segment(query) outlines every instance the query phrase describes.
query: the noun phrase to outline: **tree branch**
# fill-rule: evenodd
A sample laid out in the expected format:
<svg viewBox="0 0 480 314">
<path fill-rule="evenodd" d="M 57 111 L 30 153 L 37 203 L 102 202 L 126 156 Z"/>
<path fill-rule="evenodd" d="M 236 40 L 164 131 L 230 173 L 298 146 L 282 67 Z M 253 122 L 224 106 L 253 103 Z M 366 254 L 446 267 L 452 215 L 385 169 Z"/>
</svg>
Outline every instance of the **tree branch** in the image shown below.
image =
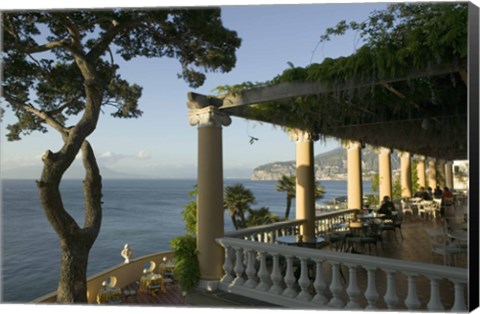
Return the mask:
<svg viewBox="0 0 480 314">
<path fill-rule="evenodd" d="M 142 25 L 142 22 L 138 22 L 134 21 L 125 23 L 119 23 L 118 21 L 113 19 L 112 21 L 111 19 L 112 25 L 109 30 L 106 31 L 87 54 L 87 58 L 90 60 L 94 60 L 101 56 L 106 50 L 117 34 L 118 35 L 122 31 L 128 30 L 137 26 Z"/>
<path fill-rule="evenodd" d="M 31 113 L 35 115 L 43 120 L 50 126 L 56 130 L 61 134 L 64 139 L 68 136 L 68 129 L 49 114 L 49 113 L 39 110 L 32 105 L 28 104 L 23 105 L 23 107 L 26 111 Z"/>
<path fill-rule="evenodd" d="M 84 167 L 86 171 L 84 182 L 83 180 L 84 188 L 85 214 L 85 219 L 84 228 L 93 244 L 93 242 L 99 233 L 102 217 L 101 199 L 102 195 L 102 186 L 100 173 L 92 147 L 86 139 L 83 143 L 81 148 L 82 152 L 82 159 Z"/>
</svg>

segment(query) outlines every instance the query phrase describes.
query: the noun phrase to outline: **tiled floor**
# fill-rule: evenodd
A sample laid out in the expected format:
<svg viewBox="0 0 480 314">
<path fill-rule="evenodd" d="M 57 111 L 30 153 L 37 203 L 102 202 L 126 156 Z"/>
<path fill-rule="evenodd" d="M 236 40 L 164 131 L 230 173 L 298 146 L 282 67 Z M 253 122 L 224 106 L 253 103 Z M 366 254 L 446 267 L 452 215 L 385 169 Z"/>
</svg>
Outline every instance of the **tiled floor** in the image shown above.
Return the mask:
<svg viewBox="0 0 480 314">
<path fill-rule="evenodd" d="M 369 252 L 367 247 L 360 253 L 369 255 L 417 262 L 432 263 L 442 265 L 444 259 L 439 255 L 432 259 L 429 241 L 425 229 L 428 228 L 443 228 L 443 223 L 440 218 L 425 220 L 417 218 L 416 219 L 407 217 L 402 225 L 403 240 L 397 230 L 397 240 L 393 236 L 393 234 L 385 235 L 384 245 L 383 249 L 380 245 Z M 160 305 L 164 306 L 173 305 L 184 305 L 189 306 L 187 299 L 182 296 L 181 291 L 178 285 L 174 284 L 167 287 L 167 293 L 158 293 L 155 295 L 139 292 L 134 296 L 129 296 L 124 304 L 155 305 Z M 428 303 L 430 294 L 430 281 L 420 275 L 417 279 L 417 289 L 418 295 L 423 308 Z M 442 302 L 446 309 L 450 308 L 453 303 L 454 292 L 452 284 L 444 280 L 440 281 L 440 290 Z M 406 310 L 403 300 L 407 297 L 407 277 L 398 273 L 396 276 L 397 288 L 397 294 L 400 300 L 397 310 Z M 385 275 L 382 271 L 377 271 L 376 278 L 376 285 L 379 296 L 378 306 L 381 308 L 387 308 L 382 298 L 386 291 L 386 280 Z M 367 275 L 365 270 L 358 271 L 358 286 L 361 291 L 367 290 Z M 464 268 L 468 267 L 468 260 L 467 256 L 459 256 L 456 261 L 456 266 Z M 344 265 L 342 269 L 348 284 L 348 270 Z M 127 287 L 138 291 L 138 284 L 133 283 Z M 221 304 L 229 304 L 220 302 L 222 296 L 215 295 L 216 300 Z M 363 306 L 367 306 L 367 302 L 364 298 L 359 301 Z M 325 273 L 327 280 L 330 276 L 328 266 Z M 463 218 L 463 212 L 458 209 L 457 215 Z M 194 306 L 202 306 L 198 302 L 202 302 L 201 297 Z M 344 294 L 344 300 L 348 302 L 348 296 Z"/>
</svg>

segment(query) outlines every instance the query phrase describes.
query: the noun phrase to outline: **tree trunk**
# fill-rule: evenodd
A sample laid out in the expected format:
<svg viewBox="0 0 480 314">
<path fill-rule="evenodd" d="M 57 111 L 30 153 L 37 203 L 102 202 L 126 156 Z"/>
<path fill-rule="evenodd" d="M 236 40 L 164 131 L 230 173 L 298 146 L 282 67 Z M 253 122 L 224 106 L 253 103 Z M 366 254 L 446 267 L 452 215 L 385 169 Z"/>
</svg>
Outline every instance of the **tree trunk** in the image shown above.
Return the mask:
<svg viewBox="0 0 480 314">
<path fill-rule="evenodd" d="M 237 229 L 238 231 L 237 221 L 236 223 L 236 218 L 235 214 L 233 214 L 231 213 L 230 215 L 233 225 L 236 231 Z"/>
<path fill-rule="evenodd" d="M 285 215 L 285 220 L 288 220 L 291 208 L 292 198 L 287 196 L 287 203 Z"/>
<path fill-rule="evenodd" d="M 78 236 L 73 240 L 68 241 L 62 240 L 61 245 L 62 256 L 60 278 L 57 293 L 57 303 L 87 303 L 87 291 L 86 274 L 90 247 L 89 242 L 82 237 Z"/>
<path fill-rule="evenodd" d="M 76 222 L 63 207 L 62 199 L 59 189 L 60 179 L 64 172 L 58 171 L 57 163 L 60 159 L 53 158 L 51 153 L 44 156 L 44 167 L 41 180 L 37 182 L 40 193 L 40 198 L 48 220 L 60 238 L 62 257 L 60 279 L 57 294 L 57 303 L 87 303 L 87 297 L 86 276 L 89 252 L 100 230 L 102 214 L 101 205 L 101 178 L 93 151 L 87 141 L 83 141 L 82 146 L 83 163 L 86 171 L 84 183 L 85 215 L 84 227 L 80 228 Z"/>
</svg>

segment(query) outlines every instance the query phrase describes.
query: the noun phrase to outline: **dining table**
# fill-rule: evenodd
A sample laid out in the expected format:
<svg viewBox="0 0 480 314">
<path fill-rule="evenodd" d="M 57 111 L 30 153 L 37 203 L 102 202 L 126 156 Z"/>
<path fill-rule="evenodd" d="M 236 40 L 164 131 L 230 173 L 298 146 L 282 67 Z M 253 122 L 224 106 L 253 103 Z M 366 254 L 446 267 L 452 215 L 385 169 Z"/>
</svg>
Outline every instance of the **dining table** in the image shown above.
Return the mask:
<svg viewBox="0 0 480 314">
<path fill-rule="evenodd" d="M 98 304 L 115 303 L 121 303 L 123 298 L 123 294 L 121 288 L 117 287 L 110 287 L 106 286 L 108 287 L 101 287 L 97 295 L 97 300 L 96 300 Z"/>
<path fill-rule="evenodd" d="M 452 239 L 457 240 L 464 242 L 467 242 L 468 240 L 468 232 L 463 230 L 454 230 L 452 231 L 447 233 L 447 236 Z"/>
<path fill-rule="evenodd" d="M 151 292 L 155 290 L 159 290 L 163 292 L 167 291 L 166 290 L 163 279 L 163 275 L 157 274 L 150 272 L 151 273 L 144 274 L 140 279 L 140 283 L 139 290 L 143 292 Z"/>
</svg>

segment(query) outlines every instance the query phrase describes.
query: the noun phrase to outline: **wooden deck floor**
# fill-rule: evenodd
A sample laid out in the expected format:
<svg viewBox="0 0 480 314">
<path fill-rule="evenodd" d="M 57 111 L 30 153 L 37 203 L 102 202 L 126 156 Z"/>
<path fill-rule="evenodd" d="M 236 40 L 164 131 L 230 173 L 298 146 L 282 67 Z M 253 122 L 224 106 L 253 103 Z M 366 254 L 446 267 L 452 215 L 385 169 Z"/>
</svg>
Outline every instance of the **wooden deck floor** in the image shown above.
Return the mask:
<svg viewBox="0 0 480 314">
<path fill-rule="evenodd" d="M 385 239 L 383 250 L 379 244 L 377 250 L 373 249 L 370 253 L 366 248 L 360 253 L 389 258 L 442 265 L 443 261 L 442 256 L 437 256 L 432 260 L 429 241 L 424 228 L 442 228 L 444 223 L 438 218 L 433 220 L 407 219 L 402 223 L 402 231 L 404 239 L 401 239 L 400 235 L 397 230 L 397 241 L 392 236 Z M 175 283 L 167 286 L 167 293 L 160 292 L 154 295 L 138 291 L 138 283 L 134 282 L 125 288 L 136 290 L 136 295 L 127 297 L 123 305 L 172 306 L 192 306 L 182 294 L 179 286 Z M 428 302 L 430 293 L 430 284 L 428 279 L 421 276 L 417 278 L 417 286 L 418 296 L 423 307 Z M 443 304 L 447 309 L 451 307 L 453 303 L 454 289 L 452 284 L 442 280 L 440 283 L 440 290 Z M 377 288 L 379 296 L 378 306 L 382 307 L 386 306 L 382 297 L 386 291 L 386 281 L 385 274 L 379 271 L 376 277 Z M 407 278 L 399 274 L 396 280 L 400 283 L 397 287 L 397 293 L 401 301 L 406 298 L 407 290 Z M 366 271 L 362 270 L 358 272 L 358 285 L 361 291 L 366 291 L 367 277 Z M 456 261 L 456 267 L 468 268 L 468 256 L 459 256 Z M 402 301 L 397 308 L 400 310 L 406 309 Z M 347 278 L 348 283 L 348 269 L 344 267 L 343 272 Z M 360 302 L 365 306 L 367 305 L 366 300 L 364 299 Z M 330 274 L 327 268 L 326 277 L 328 280 Z M 458 213 L 463 216 L 463 212 L 459 210 Z M 345 300 L 348 301 L 348 296 L 344 295 Z"/>
</svg>

